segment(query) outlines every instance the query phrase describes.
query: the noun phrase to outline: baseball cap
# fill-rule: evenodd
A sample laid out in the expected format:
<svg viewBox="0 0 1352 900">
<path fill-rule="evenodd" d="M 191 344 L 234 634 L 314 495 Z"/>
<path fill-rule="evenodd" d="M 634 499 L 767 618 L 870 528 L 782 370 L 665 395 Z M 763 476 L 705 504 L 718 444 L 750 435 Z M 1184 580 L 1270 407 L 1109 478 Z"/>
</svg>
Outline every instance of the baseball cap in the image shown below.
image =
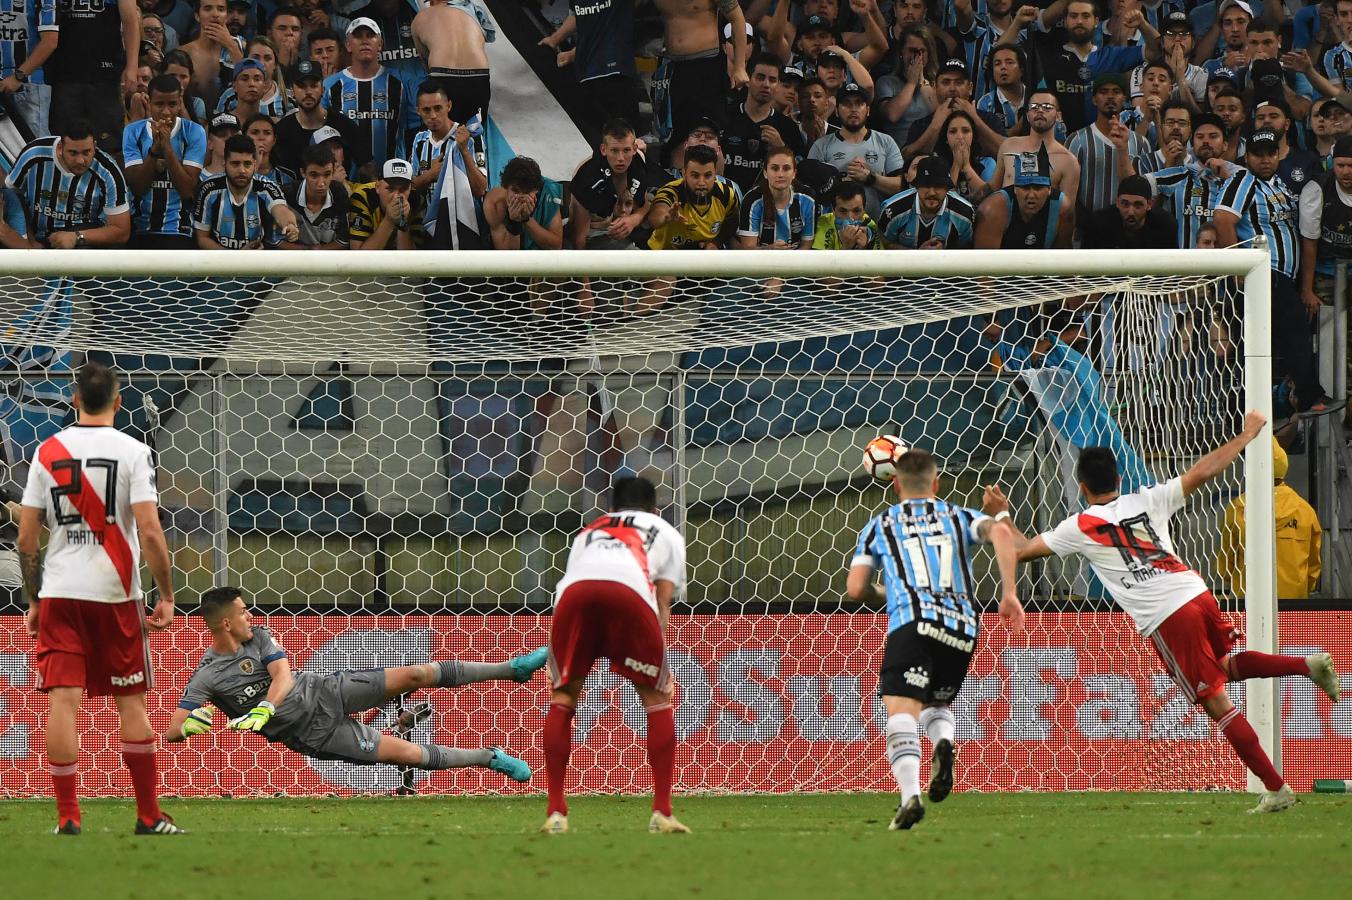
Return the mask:
<svg viewBox="0 0 1352 900">
<path fill-rule="evenodd" d="M 1112 85 L 1116 86 L 1125 93 L 1129 90 L 1126 76 L 1120 73 L 1110 72 L 1104 72 L 1095 77 L 1092 84 L 1092 92 L 1096 94 L 1103 86 Z"/>
<path fill-rule="evenodd" d="M 400 180 L 411 181 L 413 176 L 412 166 L 408 161 L 394 157 L 385 162 L 382 169 L 382 181 Z"/>
<path fill-rule="evenodd" d="M 331 126 L 326 126 L 321 127 L 314 132 L 311 139 L 311 143 L 317 145 L 333 139 L 342 140 L 342 133 L 337 129 Z"/>
<path fill-rule="evenodd" d="M 948 58 L 939 68 L 936 74 L 943 74 L 946 72 L 958 72 L 966 78 L 970 77 L 967 65 L 964 60 L 957 58 Z"/>
<path fill-rule="evenodd" d="M 723 39 L 730 42 L 732 38 L 732 29 L 731 22 L 725 25 L 723 32 Z M 755 33 L 753 26 L 749 23 L 745 23 L 745 32 L 748 37 L 754 37 Z"/>
<path fill-rule="evenodd" d="M 1323 118 L 1340 111 L 1349 111 L 1348 107 L 1337 98 L 1328 98 L 1319 103 L 1315 110 L 1315 114 Z"/>
<path fill-rule="evenodd" d="M 1181 10 L 1173 10 L 1165 17 L 1160 29 L 1161 33 L 1193 33 L 1191 21 L 1187 13 Z"/>
<path fill-rule="evenodd" d="M 303 81 L 321 81 L 323 77 L 321 68 L 311 60 L 305 59 L 299 61 L 292 67 L 287 79 L 293 84 L 299 83 Z"/>
<path fill-rule="evenodd" d="M 1048 167 L 1038 153 L 1025 152 L 1017 154 L 1014 160 L 1015 171 L 1014 186 L 1050 186 L 1051 182 Z"/>
<path fill-rule="evenodd" d="M 842 87 L 837 98 L 839 102 L 847 98 L 857 98 L 866 103 L 870 102 L 870 94 L 857 83 L 850 83 Z"/>
<path fill-rule="evenodd" d="M 921 160 L 917 167 L 915 177 L 911 183 L 917 187 L 937 187 L 952 188 L 953 184 L 949 172 L 949 165 L 944 159 L 936 156 L 931 156 Z"/>
<path fill-rule="evenodd" d="M 834 27 L 834 23 L 830 20 L 820 15 L 812 15 L 807 17 L 803 24 L 798 30 L 800 34 L 804 34 L 814 31 L 833 31 Z"/>
<path fill-rule="evenodd" d="M 803 70 L 796 66 L 785 66 L 781 73 L 781 80 L 795 79 L 800 82 L 805 80 L 805 76 Z"/>
<path fill-rule="evenodd" d="M 846 67 L 845 59 L 839 54 L 831 50 L 825 50 L 816 58 L 816 64 L 818 68 L 827 65 L 838 66 L 842 68 Z"/>
<path fill-rule="evenodd" d="M 1249 65 L 1249 82 L 1254 91 L 1255 99 L 1275 99 L 1283 97 L 1285 80 L 1281 63 L 1275 59 L 1256 59 Z"/>
<path fill-rule="evenodd" d="M 230 113 L 221 113 L 212 118 L 209 125 L 209 130 L 214 132 L 219 130 L 230 129 L 236 131 L 241 127 L 238 118 L 234 115 Z"/>
<path fill-rule="evenodd" d="M 1234 69 L 1222 66 L 1214 69 L 1208 78 L 1207 83 L 1209 85 L 1219 81 L 1227 81 L 1237 86 L 1240 80 Z"/>
<path fill-rule="evenodd" d="M 1251 19 L 1254 18 L 1253 8 L 1244 0 L 1222 0 L 1217 10 L 1216 14 L 1217 22 L 1229 9 L 1237 7 L 1247 14 Z"/>
<path fill-rule="evenodd" d="M 372 18 L 362 16 L 352 20 L 348 25 L 345 31 L 345 36 L 350 36 L 357 30 L 364 27 L 370 30 L 377 35 L 381 34 L 379 26 Z"/>
<path fill-rule="evenodd" d="M 247 9 L 251 9 L 253 5 L 252 0 L 227 0 L 226 4 L 227 8 L 234 7 L 243 7 Z"/>
<path fill-rule="evenodd" d="M 1337 139 L 1332 149 L 1331 157 L 1352 157 L 1352 135 L 1346 135 Z"/>
<path fill-rule="evenodd" d="M 232 79 L 237 78 L 245 72 L 252 70 L 256 70 L 266 78 L 266 70 L 261 62 L 252 58 L 246 58 L 240 60 L 234 67 Z"/>
<path fill-rule="evenodd" d="M 1260 129 L 1251 133 L 1246 140 L 1246 152 L 1263 151 L 1276 152 L 1279 148 L 1279 137 L 1275 131 L 1268 129 Z"/>
<path fill-rule="evenodd" d="M 716 136 L 721 137 L 722 131 L 722 127 L 718 122 L 708 116 L 697 119 L 692 125 L 686 135 L 691 134 L 698 130 L 706 130 L 710 131 Z"/>
<path fill-rule="evenodd" d="M 1253 114 L 1264 108 L 1275 108 L 1283 112 L 1286 118 L 1289 119 L 1293 118 L 1291 109 L 1285 100 L 1280 98 L 1265 98 L 1257 102 L 1253 109 Z"/>
<path fill-rule="evenodd" d="M 1117 196 L 1127 195 L 1143 197 L 1149 199 L 1153 197 L 1153 190 L 1148 179 L 1140 175 L 1131 175 L 1122 179 L 1117 190 Z"/>
</svg>

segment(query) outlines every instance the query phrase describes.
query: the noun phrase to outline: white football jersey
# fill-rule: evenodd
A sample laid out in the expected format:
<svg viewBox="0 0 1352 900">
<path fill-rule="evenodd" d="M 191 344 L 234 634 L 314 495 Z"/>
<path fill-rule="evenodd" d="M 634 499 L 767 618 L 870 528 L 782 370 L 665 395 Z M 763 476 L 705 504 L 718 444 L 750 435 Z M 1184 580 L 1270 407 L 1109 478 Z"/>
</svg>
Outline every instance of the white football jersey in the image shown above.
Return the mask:
<svg viewBox="0 0 1352 900">
<path fill-rule="evenodd" d="M 1130 615 L 1141 635 L 1149 636 L 1172 613 L 1209 589 L 1200 575 L 1176 557 L 1169 533 L 1169 519 L 1185 502 L 1180 477 L 1161 485 L 1156 485 L 1119 497 L 1107 504 L 1094 505 L 1060 523 L 1041 537 L 1056 556 L 1082 555 L 1118 605 Z"/>
<path fill-rule="evenodd" d="M 627 510 L 604 514 L 583 529 L 575 538 L 569 556 L 565 574 L 557 586 L 556 601 L 571 583 L 586 580 L 614 581 L 627 585 L 646 601 L 656 613 L 657 607 L 653 582 L 660 579 L 672 582 L 677 595 L 683 590 L 685 583 L 685 543 L 679 532 L 659 516 L 650 512 Z"/>
<path fill-rule="evenodd" d="M 34 455 L 22 503 L 44 511 L 49 532 L 40 596 L 114 603 L 143 598 L 139 575 L 140 550 L 139 539 L 131 507 L 134 503 L 157 500 L 156 480 L 149 447 L 109 426 L 74 425 L 43 441 Z"/>
</svg>

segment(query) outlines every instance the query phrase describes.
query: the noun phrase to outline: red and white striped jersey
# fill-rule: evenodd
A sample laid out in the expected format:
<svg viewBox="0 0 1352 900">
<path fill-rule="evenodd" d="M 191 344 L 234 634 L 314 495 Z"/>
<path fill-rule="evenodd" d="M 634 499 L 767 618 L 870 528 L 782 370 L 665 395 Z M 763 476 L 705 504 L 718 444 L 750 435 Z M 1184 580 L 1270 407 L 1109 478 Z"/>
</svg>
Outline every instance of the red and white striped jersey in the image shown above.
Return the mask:
<svg viewBox="0 0 1352 900">
<path fill-rule="evenodd" d="M 630 587 L 656 612 L 657 608 L 653 582 L 657 580 L 671 581 L 678 595 L 685 586 L 686 545 L 679 532 L 659 516 L 650 512 L 626 510 L 604 514 L 585 527 L 575 538 L 569 556 L 565 574 L 557 586 L 556 602 L 566 588 L 574 582 L 589 580 L 615 581 Z"/>
<path fill-rule="evenodd" d="M 22 503 L 44 511 L 49 532 L 40 596 L 113 603 L 143 598 L 139 575 L 140 545 L 131 505 L 158 499 L 150 448 L 110 426 L 88 426 L 75 424 L 42 442 L 34 456 Z"/>
<path fill-rule="evenodd" d="M 1148 636 L 1171 614 L 1208 589 L 1202 577 L 1176 556 L 1169 533 L 1169 519 L 1185 502 L 1180 477 L 1158 485 L 1116 498 L 1113 502 L 1091 506 L 1040 536 L 1057 557 L 1082 555 L 1118 605 L 1131 616 L 1140 634 Z"/>
</svg>

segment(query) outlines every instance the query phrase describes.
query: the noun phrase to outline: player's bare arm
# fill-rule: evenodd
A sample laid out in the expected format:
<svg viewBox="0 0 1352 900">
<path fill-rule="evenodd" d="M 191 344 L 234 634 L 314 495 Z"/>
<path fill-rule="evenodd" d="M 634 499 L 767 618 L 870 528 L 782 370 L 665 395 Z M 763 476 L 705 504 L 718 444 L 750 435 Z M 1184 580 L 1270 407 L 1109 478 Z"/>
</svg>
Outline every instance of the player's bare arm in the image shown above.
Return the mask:
<svg viewBox="0 0 1352 900">
<path fill-rule="evenodd" d="M 131 508 L 136 521 L 143 558 L 159 591 L 159 598 L 153 612 L 148 621 L 151 630 L 160 631 L 168 627 L 173 620 L 175 603 L 171 575 L 171 565 L 166 540 L 158 518 L 158 508 L 156 503 L 147 501 L 133 504 Z"/>
<path fill-rule="evenodd" d="M 664 635 L 669 625 L 671 604 L 675 591 L 675 583 L 665 579 L 656 579 L 654 583 L 654 593 L 658 608 L 659 622 Z"/>
<path fill-rule="evenodd" d="M 1202 457 L 1181 476 L 1182 489 L 1185 496 L 1190 494 L 1209 481 L 1226 471 L 1248 444 L 1260 435 L 1267 423 L 1266 417 L 1260 412 L 1251 410 L 1246 414 L 1243 428 L 1239 434 L 1223 445 Z"/>
<path fill-rule="evenodd" d="M 24 506 L 20 512 L 17 548 L 24 588 L 28 601 L 28 609 L 26 617 L 26 627 L 30 637 L 36 638 L 38 633 L 38 597 L 42 580 L 42 563 L 39 551 L 39 541 L 42 524 L 43 511 L 35 507 Z"/>
<path fill-rule="evenodd" d="M 1023 630 L 1025 615 L 1017 591 L 1018 538 L 1007 520 L 985 519 L 978 526 L 978 535 L 993 546 L 1001 581 L 1001 597 L 998 610 L 1002 623 L 1016 634 Z"/>
<path fill-rule="evenodd" d="M 857 565 L 851 567 L 847 577 L 846 593 L 849 598 L 855 602 L 864 603 L 882 603 L 885 598 L 874 582 L 874 568 L 869 565 Z"/>
</svg>

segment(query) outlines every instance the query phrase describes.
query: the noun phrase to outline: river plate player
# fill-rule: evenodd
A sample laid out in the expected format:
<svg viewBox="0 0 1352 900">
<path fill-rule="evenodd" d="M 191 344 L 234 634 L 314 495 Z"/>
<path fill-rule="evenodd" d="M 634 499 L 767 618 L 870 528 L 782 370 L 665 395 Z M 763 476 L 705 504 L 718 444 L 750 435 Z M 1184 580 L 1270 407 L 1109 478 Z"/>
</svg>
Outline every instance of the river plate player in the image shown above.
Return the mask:
<svg viewBox="0 0 1352 900">
<path fill-rule="evenodd" d="M 972 544 L 993 544 L 1001 581 L 1000 618 L 1010 628 L 1021 631 L 1024 615 L 1015 587 L 1016 548 L 1007 510 L 994 516 L 938 500 L 938 466 L 934 457 L 922 449 L 903 449 L 894 459 L 893 486 L 899 501 L 869 521 L 860 536 L 848 575 L 847 594 L 858 603 L 886 602 L 888 630 L 878 688 L 888 715 L 886 730 L 888 760 L 902 796 L 890 829 L 909 829 L 923 818 L 925 811 L 920 795 L 920 729 L 924 730 L 933 745 L 931 773 L 927 791 L 931 803 L 945 800 L 953 785 L 955 722 L 949 706 L 962 684 L 977 642 L 980 612 L 974 601 L 970 554 Z M 997 488 L 987 488 L 987 504 L 1003 499 Z M 882 569 L 885 591 L 881 597 L 873 578 Z"/>
<path fill-rule="evenodd" d="M 547 662 L 544 648 L 496 664 L 450 660 L 398 667 L 323 673 L 292 671 L 286 654 L 268 629 L 254 625 L 239 588 L 217 587 L 203 594 L 199 611 L 213 642 L 192 676 L 164 737 L 174 743 L 209 731 L 213 724 L 213 705 L 228 715 L 230 730 L 251 731 L 308 757 L 364 764 L 382 763 L 431 770 L 482 766 L 524 783 L 532 776 L 528 764 L 496 747 L 458 749 L 432 744 L 418 744 L 380 732 L 352 716 L 356 713 L 379 707 L 401 695 L 423 688 L 452 687 L 492 680 L 528 681 Z"/>
</svg>

